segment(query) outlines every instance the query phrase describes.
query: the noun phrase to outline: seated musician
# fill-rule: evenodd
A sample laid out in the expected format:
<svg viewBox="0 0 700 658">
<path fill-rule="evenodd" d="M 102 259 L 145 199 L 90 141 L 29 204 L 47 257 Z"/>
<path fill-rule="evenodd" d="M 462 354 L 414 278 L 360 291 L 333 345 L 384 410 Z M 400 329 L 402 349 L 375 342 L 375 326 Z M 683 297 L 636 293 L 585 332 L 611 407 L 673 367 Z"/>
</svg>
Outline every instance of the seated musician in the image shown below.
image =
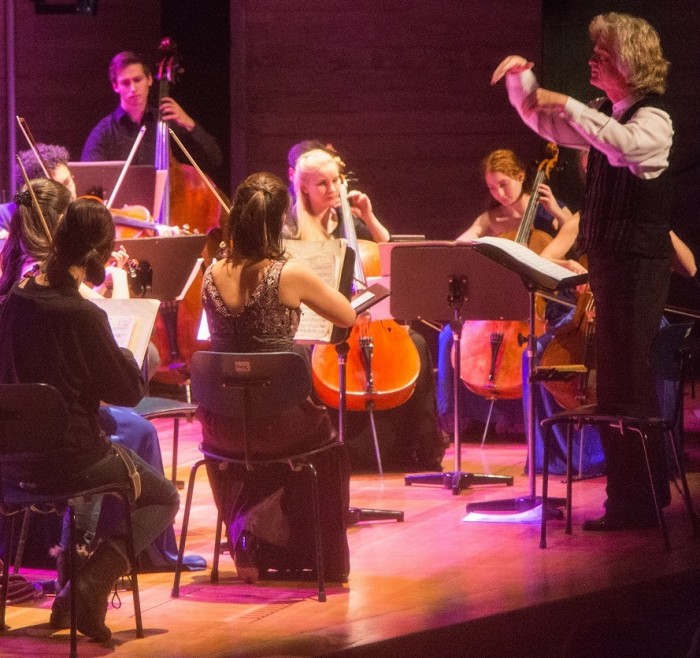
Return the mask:
<svg viewBox="0 0 700 658">
<path fill-rule="evenodd" d="M 27 383 L 48 383 L 57 388 L 66 401 L 70 415 L 70 431 L 63 461 L 56 465 L 54 488 L 66 486 L 86 489 L 108 483 L 131 481 L 127 466 L 132 462 L 140 475 L 141 491 L 131 509 L 135 550 L 138 554 L 172 523 L 179 505 L 179 496 L 173 484 L 126 447 L 118 451 L 99 426 L 99 408 L 101 400 L 120 405 L 136 405 L 144 394 L 145 384 L 138 365 L 129 351 L 118 348 L 103 310 L 79 296 L 78 287 L 85 280 L 99 286 L 105 275 L 104 266 L 114 247 L 115 228 L 111 215 L 104 205 L 94 199 L 79 199 L 70 205 L 52 237 L 52 246 L 41 273 L 34 277 L 25 277 L 15 284 L 3 302 L 0 314 L 0 381 L 4 384 Z M 63 588 L 54 602 L 51 623 L 57 628 L 69 626 L 70 588 L 77 590 L 77 627 L 82 633 L 98 641 L 108 640 L 112 633 L 105 623 L 109 595 L 116 580 L 129 569 L 121 516 L 106 498 L 103 504 L 96 549 L 80 568 L 77 580 Z M 33 184 L 59 186 L 54 181 L 38 180 Z M 26 202 L 21 197 L 19 204 L 23 210 Z"/>
<path fill-rule="evenodd" d="M 457 241 L 466 241 L 485 236 L 512 236 L 517 232 L 532 196 L 531 182 L 520 158 L 511 149 L 498 149 L 489 153 L 482 161 L 481 168 L 485 183 L 491 197 L 490 207 L 475 219 L 467 230 L 458 237 Z M 460 427 L 465 434 L 484 424 L 489 418 L 500 434 L 521 434 L 524 429 L 520 401 L 500 398 L 492 410 L 489 400 L 461 386 L 459 391 Z M 452 330 L 446 325 L 441 332 L 438 341 L 438 361 L 437 394 L 440 424 L 446 432 L 453 434 L 454 408 L 453 373 L 451 357 L 452 345 Z M 539 248 L 546 243 L 562 228 L 570 223 L 573 216 L 569 208 L 555 197 L 550 186 L 542 182 L 537 191 L 540 203 L 536 206 L 533 224 Z M 555 305 L 548 305 L 546 311 L 547 321 L 553 325 L 564 312 Z M 465 356 L 471 347 L 463 342 L 462 349 Z"/>
<path fill-rule="evenodd" d="M 68 166 L 69 158 L 69 152 L 61 145 L 37 144 L 36 146 L 50 177 L 67 188 L 71 194 L 72 198 L 76 197 L 75 183 Z M 45 175 L 41 166 L 32 150 L 25 150 L 18 153 L 29 179 L 41 178 Z M 9 230 L 11 218 L 17 206 L 15 201 L 0 204 L 0 230 L 6 234 Z M 15 167 L 14 174 L 16 189 L 20 189 L 24 184 L 24 180 L 18 167 Z"/>
<path fill-rule="evenodd" d="M 482 162 L 482 170 L 486 185 L 492 198 L 490 207 L 475 219 L 468 229 L 457 238 L 458 241 L 466 241 L 484 236 L 498 236 L 504 233 L 517 230 L 530 201 L 531 191 L 527 185 L 525 168 L 516 154 L 508 149 L 498 149 L 488 154 Z M 533 227 L 552 236 L 573 217 L 571 211 L 562 203 L 555 198 L 549 185 L 542 183 L 537 190 L 540 203 L 537 208 Z"/>
<path fill-rule="evenodd" d="M 154 80 L 150 68 L 141 56 L 131 51 L 123 51 L 113 57 L 109 66 L 109 77 L 112 88 L 119 97 L 119 104 L 116 109 L 97 123 L 90 133 L 84 145 L 81 160 L 85 161 L 126 160 L 134 143 L 141 126 L 146 126 L 147 130 L 133 160 L 133 164 L 154 164 L 157 139 L 156 127 L 159 117 L 166 121 L 204 171 L 214 174 L 221 168 L 223 157 L 216 140 L 171 97 L 163 97 L 158 108 L 148 104 L 148 95 Z M 185 157 L 173 150 L 176 159 Z"/>
<path fill-rule="evenodd" d="M 224 230 L 225 256 L 210 266 L 204 276 L 202 295 L 214 350 L 235 352 L 306 351 L 293 345 L 302 302 L 339 327 L 351 327 L 355 321 L 355 311 L 343 295 L 326 284 L 302 262 L 287 260 L 279 236 L 291 201 L 285 184 L 271 173 L 256 173 L 248 177 L 238 188 Z M 313 565 L 313 522 L 303 484 L 284 463 L 247 473 L 244 467 L 222 470 L 214 463 L 207 468 L 217 506 L 222 506 L 221 489 L 226 486 L 228 506 L 222 511 L 229 545 L 239 577 L 252 584 L 268 568 L 282 571 L 308 568 Z M 311 456 L 319 480 L 325 575 L 329 580 L 344 581 L 350 571 L 346 530 L 349 501 L 349 466 L 344 445 Z M 335 437 L 326 411 L 309 400 L 258 427 L 248 427 L 257 450 L 304 452 L 323 446 Z M 204 445 L 218 452 L 236 455 L 243 452 L 243 439 L 239 426 L 200 407 L 196 415 L 202 424 Z M 272 446 L 262 442 L 271 436 L 277 440 Z"/>
<path fill-rule="evenodd" d="M 0 297 L 7 295 L 17 281 L 24 277 L 38 273 L 49 252 L 50 247 L 43 225 L 27 188 L 23 185 L 16 197 L 15 208 L 9 228 L 8 238 L 0 255 Z M 163 473 L 163 462 L 157 430 L 153 424 L 128 407 L 103 404 L 98 411 L 100 427 L 114 442 L 126 445 L 159 472 Z M 31 184 L 49 230 L 54 232 L 73 197 L 73 191 L 56 181 L 36 177 Z M 36 534 L 36 541 L 30 544 L 25 554 L 26 563 L 44 567 L 51 564 L 49 553 L 55 553 L 58 561 L 58 588 L 62 587 L 67 579 L 67 567 L 61 551 L 52 548 L 57 530 L 50 527 L 52 517 L 46 517 L 43 524 L 33 523 L 33 530 Z M 174 568 L 177 556 L 177 547 L 173 528 L 169 527 L 144 553 L 141 559 L 141 569 L 155 571 Z M 58 172 L 67 173 L 66 180 L 73 181 L 67 168 L 67 152 L 61 147 L 38 144 L 37 149 L 52 176 Z M 27 151 L 19 154 L 29 177 L 38 175 L 42 170 L 32 151 Z M 94 529 L 86 514 L 81 529 L 88 545 Z M 206 563 L 197 555 L 184 558 L 190 568 L 204 568 Z M 83 296 L 95 296 L 96 292 L 83 284 L 78 288 Z M 59 163 L 56 170 L 50 166 L 58 161 L 50 154 L 58 154 Z M 15 170 L 15 176 L 23 180 L 21 171 Z"/>
<path fill-rule="evenodd" d="M 387 468 L 402 471 L 441 471 L 446 445 L 438 424 L 432 359 L 425 339 L 417 332 L 409 329 L 409 335 L 419 354 L 420 366 L 414 392 L 405 403 L 392 409 L 375 412 L 377 435 L 382 461 Z M 291 147 L 289 154 L 289 163 L 295 199 L 295 203 L 287 218 L 283 234 L 287 239 L 322 240 L 343 237 L 343 228 L 338 216 L 340 172 L 339 160 L 335 154 L 318 147 L 319 141 L 308 140 Z M 366 412 L 347 412 L 346 417 L 346 442 L 354 470 L 367 469 L 376 470 L 377 466 L 371 429 Z M 348 191 L 357 239 L 388 243 L 391 237 L 389 231 L 375 215 L 370 198 L 359 190 Z"/>
</svg>

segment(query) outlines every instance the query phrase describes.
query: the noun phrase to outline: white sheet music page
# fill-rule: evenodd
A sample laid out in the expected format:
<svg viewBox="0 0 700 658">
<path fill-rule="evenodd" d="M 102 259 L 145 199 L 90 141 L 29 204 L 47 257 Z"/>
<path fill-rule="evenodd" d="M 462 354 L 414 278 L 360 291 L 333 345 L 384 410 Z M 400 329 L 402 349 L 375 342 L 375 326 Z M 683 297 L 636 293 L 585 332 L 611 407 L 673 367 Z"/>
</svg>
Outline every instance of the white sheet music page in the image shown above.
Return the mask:
<svg viewBox="0 0 700 658">
<path fill-rule="evenodd" d="M 114 336 L 115 340 L 120 347 L 128 348 L 132 337 L 136 322 L 136 318 L 132 317 L 120 315 L 109 315 L 108 320 Z"/>
<path fill-rule="evenodd" d="M 557 282 L 561 282 L 573 277 L 578 277 L 580 276 L 550 260 L 540 256 L 526 246 L 505 238 L 488 236 L 474 239 L 472 243 L 490 245 L 509 255 L 519 262 L 537 272 L 551 278 Z"/>
<path fill-rule="evenodd" d="M 337 290 L 339 286 L 341 269 L 347 245 L 346 240 L 314 241 L 287 240 L 285 244 L 285 249 L 292 258 L 300 259 L 320 277 L 327 284 Z M 302 303 L 300 324 L 294 338 L 296 342 L 308 343 L 329 342 L 334 326 Z"/>
</svg>

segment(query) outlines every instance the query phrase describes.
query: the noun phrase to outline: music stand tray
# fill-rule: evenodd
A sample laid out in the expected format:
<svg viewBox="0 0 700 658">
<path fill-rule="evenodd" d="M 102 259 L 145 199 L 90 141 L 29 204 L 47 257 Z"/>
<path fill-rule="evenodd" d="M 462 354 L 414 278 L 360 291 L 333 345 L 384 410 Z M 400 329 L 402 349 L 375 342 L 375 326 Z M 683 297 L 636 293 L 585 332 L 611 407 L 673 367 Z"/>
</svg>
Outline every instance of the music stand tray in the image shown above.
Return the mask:
<svg viewBox="0 0 700 658">
<path fill-rule="evenodd" d="M 467 473 L 461 471 L 461 452 L 459 426 L 460 351 L 461 329 L 464 320 L 521 320 L 529 313 L 529 299 L 520 277 L 477 251 L 468 243 L 440 242 L 429 242 L 418 245 L 396 245 L 391 253 L 391 288 L 390 307 L 393 318 L 405 321 L 420 319 L 451 323 L 455 353 L 454 382 L 454 431 L 455 459 L 453 472 L 405 476 L 405 483 L 438 484 L 450 489 L 456 496 L 463 488 L 479 484 L 505 484 L 512 487 L 513 478 L 509 476 Z"/>
</svg>

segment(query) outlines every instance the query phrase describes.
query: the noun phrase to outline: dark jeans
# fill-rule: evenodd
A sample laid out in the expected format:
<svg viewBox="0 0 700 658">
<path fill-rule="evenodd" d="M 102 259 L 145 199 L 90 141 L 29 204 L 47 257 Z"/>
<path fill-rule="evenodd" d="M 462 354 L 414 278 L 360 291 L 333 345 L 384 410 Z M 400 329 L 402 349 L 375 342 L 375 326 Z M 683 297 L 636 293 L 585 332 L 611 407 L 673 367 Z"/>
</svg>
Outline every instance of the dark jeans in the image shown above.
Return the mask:
<svg viewBox="0 0 700 658">
<path fill-rule="evenodd" d="M 172 483 L 132 451 L 127 449 L 136 467 L 141 479 L 141 494 L 131 506 L 131 516 L 133 531 L 134 548 L 137 555 L 167 528 L 172 524 L 179 507 L 179 494 Z M 113 449 L 105 457 L 90 467 L 72 476 L 69 481 L 71 487 L 88 489 L 106 484 L 129 481 L 128 471 L 122 459 Z M 103 502 L 96 533 L 96 539 L 117 539 L 123 537 L 126 530 L 121 502 L 111 496 L 106 496 Z M 67 547 L 68 527 L 64 523 L 62 546 Z"/>
<path fill-rule="evenodd" d="M 589 278 L 596 309 L 596 332 L 595 336 L 598 404 L 604 410 L 644 416 L 658 415 L 658 405 L 655 394 L 649 358 L 653 341 L 658 332 L 667 295 L 670 277 L 670 259 L 646 258 L 629 254 L 605 254 L 589 253 Z M 654 510 L 639 438 L 633 434 L 621 436 L 617 430 L 608 427 L 601 435 L 607 466 L 607 514 L 630 518 L 653 517 Z M 668 504 L 670 497 L 667 466 L 663 443 L 660 436 L 652 440 L 650 458 L 656 491 L 662 505 Z"/>
</svg>

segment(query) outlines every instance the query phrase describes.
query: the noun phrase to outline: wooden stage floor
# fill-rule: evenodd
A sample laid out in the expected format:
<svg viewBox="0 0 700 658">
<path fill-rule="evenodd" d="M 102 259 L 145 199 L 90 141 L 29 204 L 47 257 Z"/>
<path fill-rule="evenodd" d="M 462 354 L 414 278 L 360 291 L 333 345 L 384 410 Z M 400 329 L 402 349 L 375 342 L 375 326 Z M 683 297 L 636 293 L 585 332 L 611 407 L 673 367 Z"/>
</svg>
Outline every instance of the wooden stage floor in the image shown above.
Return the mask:
<svg viewBox="0 0 700 658">
<path fill-rule="evenodd" d="M 563 521 L 551 521 L 546 551 L 539 548 L 539 522 L 463 522 L 466 503 L 528 495 L 529 483 L 523 472 L 526 455 L 525 444 L 490 443 L 482 451 L 476 442 L 462 443 L 462 470 L 515 476 L 514 486 L 477 485 L 456 496 L 440 486 L 406 485 L 401 474 L 352 476 L 352 506 L 402 510 L 406 521 L 360 523 L 349 530 L 352 572 L 347 585 L 329 584 L 327 603 L 318 603 L 314 583 L 264 582 L 249 586 L 237 579 L 231 558 L 222 555 L 222 582 L 210 585 L 208 571 L 184 573 L 180 599 L 171 598 L 172 573 L 140 575 L 145 639 L 135 639 L 131 594 L 121 591 L 122 607 L 108 611 L 107 621 L 114 634 L 107 646 L 79 638 L 80 657 L 169 656 L 173 658 L 351 655 L 356 656 L 686 656 L 700 619 L 700 539 L 694 539 L 677 491 L 667 512 L 673 550 L 665 553 L 657 530 L 594 534 L 581 532 L 582 519 L 600 515 L 604 492 L 603 477 L 574 483 L 574 534 L 566 536 Z M 9 633 L 0 638 L 0 656 L 68 655 L 68 631 L 52 634 L 47 624 L 52 598 L 8 608 Z M 195 495 L 187 552 L 203 555 L 211 565 L 215 514 L 203 468 Z M 179 477 L 186 480 L 191 464 L 198 458 L 199 424 L 185 424 L 180 434 Z M 159 420 L 158 425 L 166 465 L 170 463 L 172 423 Z M 700 472 L 688 475 L 696 501 L 700 501 Z M 552 479 L 552 495 L 564 495 L 560 476 Z M 31 579 L 52 578 L 48 572 L 27 571 Z M 453 453 L 449 450 L 444 463 L 447 471 L 453 469 Z"/>
</svg>

